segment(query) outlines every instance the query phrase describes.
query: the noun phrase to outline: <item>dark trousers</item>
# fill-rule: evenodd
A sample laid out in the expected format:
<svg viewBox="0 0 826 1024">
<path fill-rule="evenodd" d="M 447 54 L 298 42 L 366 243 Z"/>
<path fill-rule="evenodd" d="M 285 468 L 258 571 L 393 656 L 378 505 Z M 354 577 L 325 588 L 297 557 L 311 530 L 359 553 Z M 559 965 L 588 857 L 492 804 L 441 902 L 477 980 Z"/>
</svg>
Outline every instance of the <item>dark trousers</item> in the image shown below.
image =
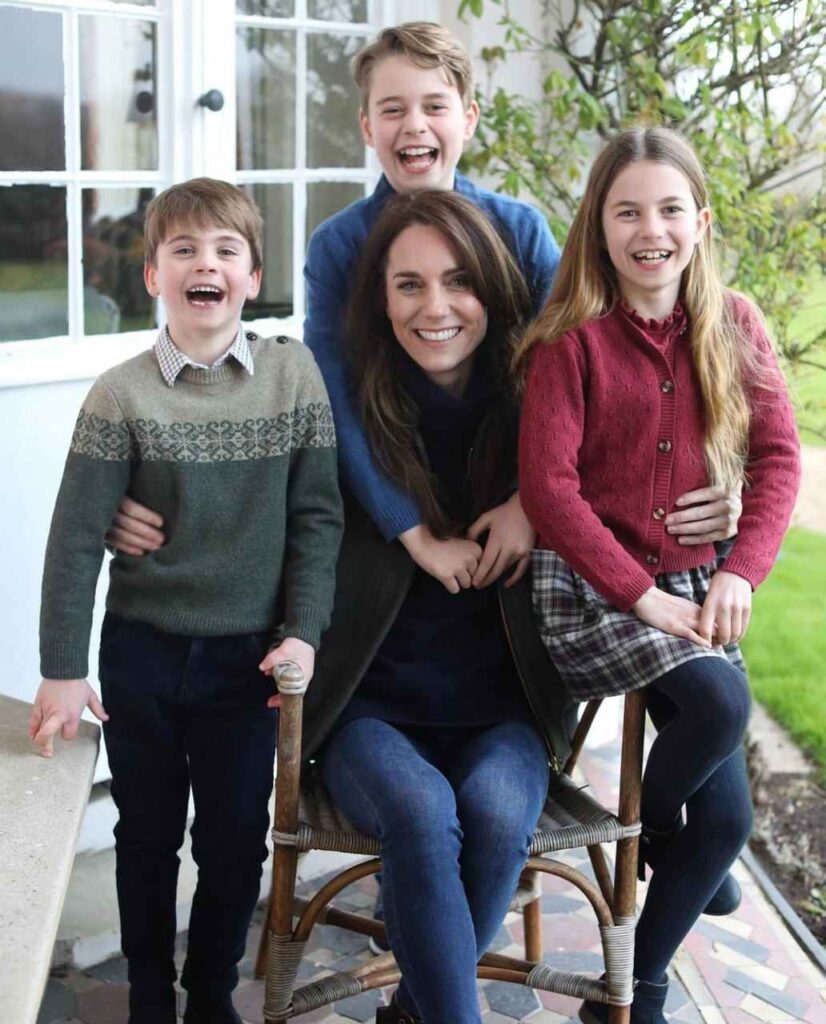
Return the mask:
<svg viewBox="0 0 826 1024">
<path fill-rule="evenodd" d="M 744 674 L 722 657 L 701 657 L 675 668 L 651 685 L 647 696 L 648 710 L 659 732 L 649 755 L 643 780 L 641 817 L 643 825 L 658 831 L 670 831 L 685 812 L 685 826 L 664 850 L 654 870 L 636 932 L 635 953 L 635 976 L 648 982 L 659 982 L 674 954 L 737 857 L 751 830 L 752 809 L 743 742 L 750 706 L 748 682 Z"/>
<path fill-rule="evenodd" d="M 189 637 L 164 633 L 146 624 L 107 614 L 101 638 L 100 674 L 103 702 L 110 716 L 103 729 L 112 776 L 112 794 L 120 815 L 115 829 L 117 878 L 123 952 L 129 962 L 129 978 L 133 989 L 132 1020 L 143 1019 L 137 1008 L 141 999 L 166 1007 L 176 975 L 174 962 L 176 883 L 191 786 L 195 805 L 191 848 L 199 872 L 189 925 L 188 950 L 181 981 L 193 999 L 216 1000 L 226 997 L 235 987 L 249 923 L 258 896 L 268 821 L 268 802 L 272 787 L 275 743 L 275 712 L 265 707 L 273 682 L 256 668 L 268 646 L 269 634 L 216 637 Z"/>
</svg>

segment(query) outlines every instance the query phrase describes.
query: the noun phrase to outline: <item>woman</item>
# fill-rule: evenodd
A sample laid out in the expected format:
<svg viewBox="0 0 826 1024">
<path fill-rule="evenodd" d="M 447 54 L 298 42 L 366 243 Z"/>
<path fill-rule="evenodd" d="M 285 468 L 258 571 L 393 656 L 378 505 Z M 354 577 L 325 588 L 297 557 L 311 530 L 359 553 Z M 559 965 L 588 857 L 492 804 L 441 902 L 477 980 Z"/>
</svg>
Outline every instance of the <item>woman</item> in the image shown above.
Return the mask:
<svg viewBox="0 0 826 1024">
<path fill-rule="evenodd" d="M 400 197 L 387 206 L 369 239 L 356 276 L 348 314 L 354 373 L 370 443 L 387 472 L 415 495 L 431 531 L 463 554 L 465 566 L 449 589 L 416 567 L 400 544 L 387 544 L 353 497 L 345 493 L 345 536 L 338 564 L 335 610 L 305 702 L 304 753 L 320 756 L 325 780 L 336 802 L 357 827 L 381 838 L 384 909 L 389 938 L 405 977 L 393 1006 L 380 1010 L 378 1020 L 480 1024 L 474 968 L 503 919 L 523 864 L 548 784 L 548 755 L 564 758 L 566 741 L 560 729 L 566 701 L 535 630 L 527 588 L 471 587 L 483 550 L 474 540 L 488 523 L 487 513 L 512 500 L 515 480 L 517 405 L 507 366 L 530 303 L 515 262 L 483 213 L 454 192 Z M 497 564 L 487 581 L 509 569 Z"/>
</svg>

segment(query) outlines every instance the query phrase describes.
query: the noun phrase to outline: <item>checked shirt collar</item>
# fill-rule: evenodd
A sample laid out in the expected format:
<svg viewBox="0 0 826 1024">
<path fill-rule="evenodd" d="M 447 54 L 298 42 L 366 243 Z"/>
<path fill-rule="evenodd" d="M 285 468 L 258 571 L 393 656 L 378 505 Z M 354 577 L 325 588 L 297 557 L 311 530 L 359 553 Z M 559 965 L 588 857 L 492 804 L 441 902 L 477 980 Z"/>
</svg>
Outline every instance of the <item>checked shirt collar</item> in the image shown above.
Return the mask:
<svg viewBox="0 0 826 1024">
<path fill-rule="evenodd" d="M 163 379 L 169 387 L 173 387 L 181 371 L 187 366 L 204 369 L 214 368 L 223 364 L 231 357 L 235 358 L 252 377 L 254 370 L 252 354 L 242 324 L 230 348 L 210 367 L 195 362 L 175 345 L 169 333 L 168 326 L 164 326 L 157 338 L 154 349 Z"/>
</svg>

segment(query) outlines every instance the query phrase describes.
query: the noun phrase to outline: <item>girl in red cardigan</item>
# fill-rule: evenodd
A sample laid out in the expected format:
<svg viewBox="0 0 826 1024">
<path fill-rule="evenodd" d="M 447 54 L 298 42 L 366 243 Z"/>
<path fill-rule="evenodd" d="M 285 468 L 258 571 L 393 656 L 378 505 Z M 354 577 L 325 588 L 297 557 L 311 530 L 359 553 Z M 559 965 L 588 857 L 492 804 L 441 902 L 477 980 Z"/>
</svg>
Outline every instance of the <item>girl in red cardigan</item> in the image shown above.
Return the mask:
<svg viewBox="0 0 826 1024">
<path fill-rule="evenodd" d="M 769 573 L 788 524 L 799 481 L 798 439 L 789 399 L 759 313 L 748 301 L 724 288 L 716 265 L 707 193 L 702 170 L 688 142 L 666 128 L 622 132 L 598 156 L 569 236 L 549 300 L 522 343 L 517 360 L 527 369 L 519 454 L 520 497 L 539 539 L 533 557 L 534 603 L 544 641 L 573 696 L 585 700 L 647 687 L 648 710 L 659 730 L 643 778 L 641 860 L 655 868 L 637 930 L 632 1024 L 662 1024 L 669 961 L 700 913 L 729 913 L 739 904 L 739 888 L 728 872 L 751 828 L 751 806 L 742 745 L 750 693 L 738 644 L 748 625 L 752 591 Z M 713 484 L 733 487 L 745 483 L 738 535 L 721 559 L 712 545 L 688 546 L 669 532 L 667 518 L 680 494 Z M 607 1006 L 585 1002 L 579 1016 L 588 1024 L 607 1021 Z"/>
</svg>

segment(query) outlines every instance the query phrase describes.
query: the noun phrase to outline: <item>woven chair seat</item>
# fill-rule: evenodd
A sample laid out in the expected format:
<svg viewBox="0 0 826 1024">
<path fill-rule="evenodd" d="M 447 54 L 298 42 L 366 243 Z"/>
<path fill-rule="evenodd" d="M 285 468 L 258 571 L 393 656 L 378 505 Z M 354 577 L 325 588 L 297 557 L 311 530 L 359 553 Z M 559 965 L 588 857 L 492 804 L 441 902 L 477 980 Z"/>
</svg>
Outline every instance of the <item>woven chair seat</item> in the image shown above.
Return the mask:
<svg viewBox="0 0 826 1024">
<path fill-rule="evenodd" d="M 640 824 L 624 827 L 615 816 L 599 804 L 587 791 L 564 774 L 554 777 L 530 847 L 530 855 L 538 855 L 623 839 L 639 834 Z M 302 776 L 296 847 L 302 853 L 313 849 L 380 857 L 380 841 L 355 829 L 333 803 L 316 766 L 310 766 Z"/>
</svg>

